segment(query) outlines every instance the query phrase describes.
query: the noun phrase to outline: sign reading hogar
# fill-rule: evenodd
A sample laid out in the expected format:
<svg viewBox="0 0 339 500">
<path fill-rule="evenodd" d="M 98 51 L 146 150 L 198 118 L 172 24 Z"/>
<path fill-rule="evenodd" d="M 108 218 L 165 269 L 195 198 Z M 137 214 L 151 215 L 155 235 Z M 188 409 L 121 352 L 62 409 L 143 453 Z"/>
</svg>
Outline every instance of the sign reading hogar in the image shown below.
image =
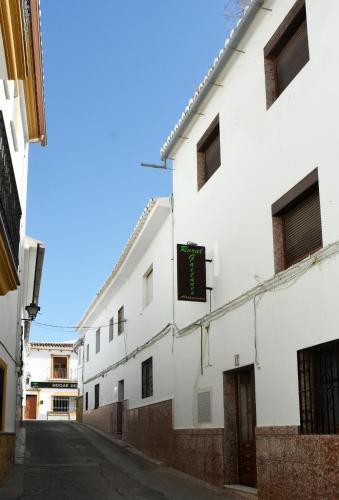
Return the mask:
<svg viewBox="0 0 339 500">
<path fill-rule="evenodd" d="M 206 274 L 205 247 L 201 246 L 185 244 L 177 244 L 177 278 L 178 300 L 187 301 L 206 302 Z"/>
</svg>

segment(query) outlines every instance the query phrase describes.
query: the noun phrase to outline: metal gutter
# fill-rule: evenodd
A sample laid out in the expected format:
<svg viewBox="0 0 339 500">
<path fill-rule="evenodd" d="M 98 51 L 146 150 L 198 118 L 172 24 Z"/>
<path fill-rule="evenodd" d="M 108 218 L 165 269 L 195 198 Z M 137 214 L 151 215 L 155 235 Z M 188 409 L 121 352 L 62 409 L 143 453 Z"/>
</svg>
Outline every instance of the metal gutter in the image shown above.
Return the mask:
<svg viewBox="0 0 339 500">
<path fill-rule="evenodd" d="M 220 50 L 219 55 L 214 61 L 214 65 L 209 70 L 203 81 L 198 87 L 198 89 L 190 100 L 188 105 L 163 146 L 160 151 L 160 156 L 162 160 L 167 159 L 174 147 L 189 125 L 192 118 L 210 91 L 212 85 L 216 83 L 219 76 L 225 67 L 252 22 L 258 11 L 264 5 L 264 0 L 251 0 L 251 5 L 246 8 L 243 15 L 239 20 L 235 29 L 231 31 L 230 36 L 225 43 L 225 47 Z"/>
</svg>

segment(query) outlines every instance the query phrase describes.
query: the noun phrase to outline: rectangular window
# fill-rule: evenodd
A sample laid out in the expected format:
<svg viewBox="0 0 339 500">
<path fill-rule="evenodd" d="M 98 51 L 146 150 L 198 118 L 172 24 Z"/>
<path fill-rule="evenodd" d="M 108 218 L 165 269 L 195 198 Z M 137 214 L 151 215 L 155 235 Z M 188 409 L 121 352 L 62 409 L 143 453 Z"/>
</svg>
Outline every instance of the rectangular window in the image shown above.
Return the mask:
<svg viewBox="0 0 339 500">
<path fill-rule="evenodd" d="M 85 410 L 88 410 L 88 392 L 86 392 L 85 395 Z"/>
<path fill-rule="evenodd" d="M 219 115 L 213 121 L 197 145 L 197 178 L 198 190 L 200 190 L 205 183 L 209 180 L 221 164 L 220 144 Z"/>
<path fill-rule="evenodd" d="M 149 358 L 142 363 L 142 398 L 146 398 L 152 396 L 153 394 L 153 374 L 152 361 L 152 357 Z"/>
<path fill-rule="evenodd" d="M 118 335 L 122 334 L 124 331 L 124 325 L 125 321 L 124 314 L 124 306 L 122 306 L 118 311 Z"/>
<path fill-rule="evenodd" d="M 114 321 L 113 317 L 112 317 L 109 322 L 109 342 L 113 340 L 114 328 Z"/>
<path fill-rule="evenodd" d="M 65 379 L 68 377 L 67 368 L 67 364 L 68 364 L 66 356 L 52 356 L 52 361 L 53 365 L 52 372 L 52 378 L 57 379 Z"/>
<path fill-rule="evenodd" d="M 321 344 L 304 349 L 298 351 L 298 368 L 299 390 L 301 433 L 306 434 L 339 434 L 339 340 L 333 341 Z"/>
<path fill-rule="evenodd" d="M 144 298 L 144 307 L 145 307 L 151 303 L 153 299 L 153 264 L 147 271 L 144 276 L 143 278 Z"/>
<path fill-rule="evenodd" d="M 317 168 L 272 205 L 274 250 L 275 254 L 275 271 L 279 272 L 300 261 L 309 255 L 319 250 L 322 246 L 322 233 L 318 179 L 318 175 Z"/>
<path fill-rule="evenodd" d="M 97 354 L 100 350 L 100 327 L 96 332 L 96 352 Z"/>
<path fill-rule="evenodd" d="M 267 107 L 268 109 L 305 65 L 309 60 L 309 54 L 307 26 L 305 0 L 298 0 L 264 49 Z"/>
<path fill-rule="evenodd" d="M 53 412 L 62 413 L 69 412 L 70 410 L 70 403 L 69 399 L 71 399 L 67 396 L 53 396 Z"/>
<path fill-rule="evenodd" d="M 94 396 L 95 403 L 94 407 L 96 410 L 99 406 L 99 391 L 100 385 L 98 384 L 96 384 L 94 390 L 95 388 L 95 395 L 94 393 L 95 398 Z"/>
<path fill-rule="evenodd" d="M 86 362 L 89 362 L 89 344 L 87 344 L 86 349 Z"/>
</svg>

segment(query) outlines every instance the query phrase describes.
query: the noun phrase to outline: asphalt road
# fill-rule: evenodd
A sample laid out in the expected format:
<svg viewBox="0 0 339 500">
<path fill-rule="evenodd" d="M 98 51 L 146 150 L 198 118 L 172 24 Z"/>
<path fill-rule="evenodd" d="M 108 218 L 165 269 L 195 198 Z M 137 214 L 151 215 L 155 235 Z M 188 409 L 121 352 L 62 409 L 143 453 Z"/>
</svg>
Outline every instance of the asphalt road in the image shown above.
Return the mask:
<svg viewBox="0 0 339 500">
<path fill-rule="evenodd" d="M 124 499 L 143 500 L 163 500 L 167 499 L 180 500 L 204 500 L 231 499 L 235 497 L 215 488 L 209 486 L 184 474 L 147 459 L 134 451 L 122 443 L 112 441 L 83 425 L 70 422 L 26 422 L 26 447 L 24 465 L 15 467 L 16 478 L 12 475 L 12 483 L 15 487 L 0 491 L 0 498 L 18 498 L 22 500 L 95 500 L 108 499 L 120 500 Z M 21 474 L 21 489 L 19 486 Z"/>
</svg>

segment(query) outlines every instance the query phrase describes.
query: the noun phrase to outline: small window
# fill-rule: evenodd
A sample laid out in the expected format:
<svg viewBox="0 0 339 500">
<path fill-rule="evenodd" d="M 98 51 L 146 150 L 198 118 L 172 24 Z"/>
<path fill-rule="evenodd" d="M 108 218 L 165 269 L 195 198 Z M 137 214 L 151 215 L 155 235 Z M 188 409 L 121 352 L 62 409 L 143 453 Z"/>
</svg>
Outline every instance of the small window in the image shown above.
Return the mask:
<svg viewBox="0 0 339 500">
<path fill-rule="evenodd" d="M 124 394 L 124 380 L 120 380 L 119 382 L 118 380 L 118 400 L 119 402 L 123 402 L 125 397 Z"/>
<path fill-rule="evenodd" d="M 322 233 L 318 179 L 318 173 L 316 169 L 272 205 L 275 271 L 279 272 L 302 260 L 322 247 Z"/>
<path fill-rule="evenodd" d="M 82 362 L 82 347 L 79 346 L 78 355 L 78 365 L 80 366 Z"/>
<path fill-rule="evenodd" d="M 114 329 L 114 321 L 113 317 L 112 317 L 109 322 L 109 341 L 110 343 L 113 339 Z"/>
<path fill-rule="evenodd" d="M 85 395 L 85 410 L 88 410 L 88 392 L 86 392 Z"/>
<path fill-rule="evenodd" d="M 298 369 L 301 431 L 304 434 L 339 434 L 339 340 L 332 341 L 303 349 L 298 351 Z"/>
<path fill-rule="evenodd" d="M 87 344 L 86 349 L 86 362 L 89 362 L 89 344 Z"/>
<path fill-rule="evenodd" d="M 219 117 L 217 116 L 207 130 L 197 145 L 197 176 L 198 190 L 200 190 L 205 183 L 210 179 L 215 172 L 221 165 L 220 146 Z"/>
<path fill-rule="evenodd" d="M 295 77 L 306 64 L 309 60 L 309 54 L 307 26 L 305 0 L 298 0 L 264 49 L 266 89 L 267 108 L 269 108 Z"/>
<path fill-rule="evenodd" d="M 93 399 L 95 399 L 95 403 L 94 407 L 96 410 L 99 406 L 99 393 L 100 385 L 98 384 L 96 384 L 94 390 L 95 388 L 95 395 L 94 393 L 95 398 Z"/>
<path fill-rule="evenodd" d="M 144 277 L 143 281 L 144 289 L 144 307 L 145 307 L 151 303 L 153 299 L 153 266 L 151 266 L 145 274 Z"/>
<path fill-rule="evenodd" d="M 97 329 L 96 334 L 96 352 L 97 354 L 100 350 L 100 329 L 101 328 Z"/>
<path fill-rule="evenodd" d="M 53 412 L 60 413 L 64 413 L 69 412 L 70 408 L 69 407 L 69 399 L 71 399 L 67 396 L 53 396 Z"/>
<path fill-rule="evenodd" d="M 122 334 L 124 331 L 124 325 L 125 321 L 124 314 L 124 306 L 122 306 L 118 311 L 118 335 Z"/>
<path fill-rule="evenodd" d="M 146 398 L 152 396 L 153 394 L 153 374 L 152 361 L 152 357 L 142 363 L 142 398 Z"/>
</svg>

